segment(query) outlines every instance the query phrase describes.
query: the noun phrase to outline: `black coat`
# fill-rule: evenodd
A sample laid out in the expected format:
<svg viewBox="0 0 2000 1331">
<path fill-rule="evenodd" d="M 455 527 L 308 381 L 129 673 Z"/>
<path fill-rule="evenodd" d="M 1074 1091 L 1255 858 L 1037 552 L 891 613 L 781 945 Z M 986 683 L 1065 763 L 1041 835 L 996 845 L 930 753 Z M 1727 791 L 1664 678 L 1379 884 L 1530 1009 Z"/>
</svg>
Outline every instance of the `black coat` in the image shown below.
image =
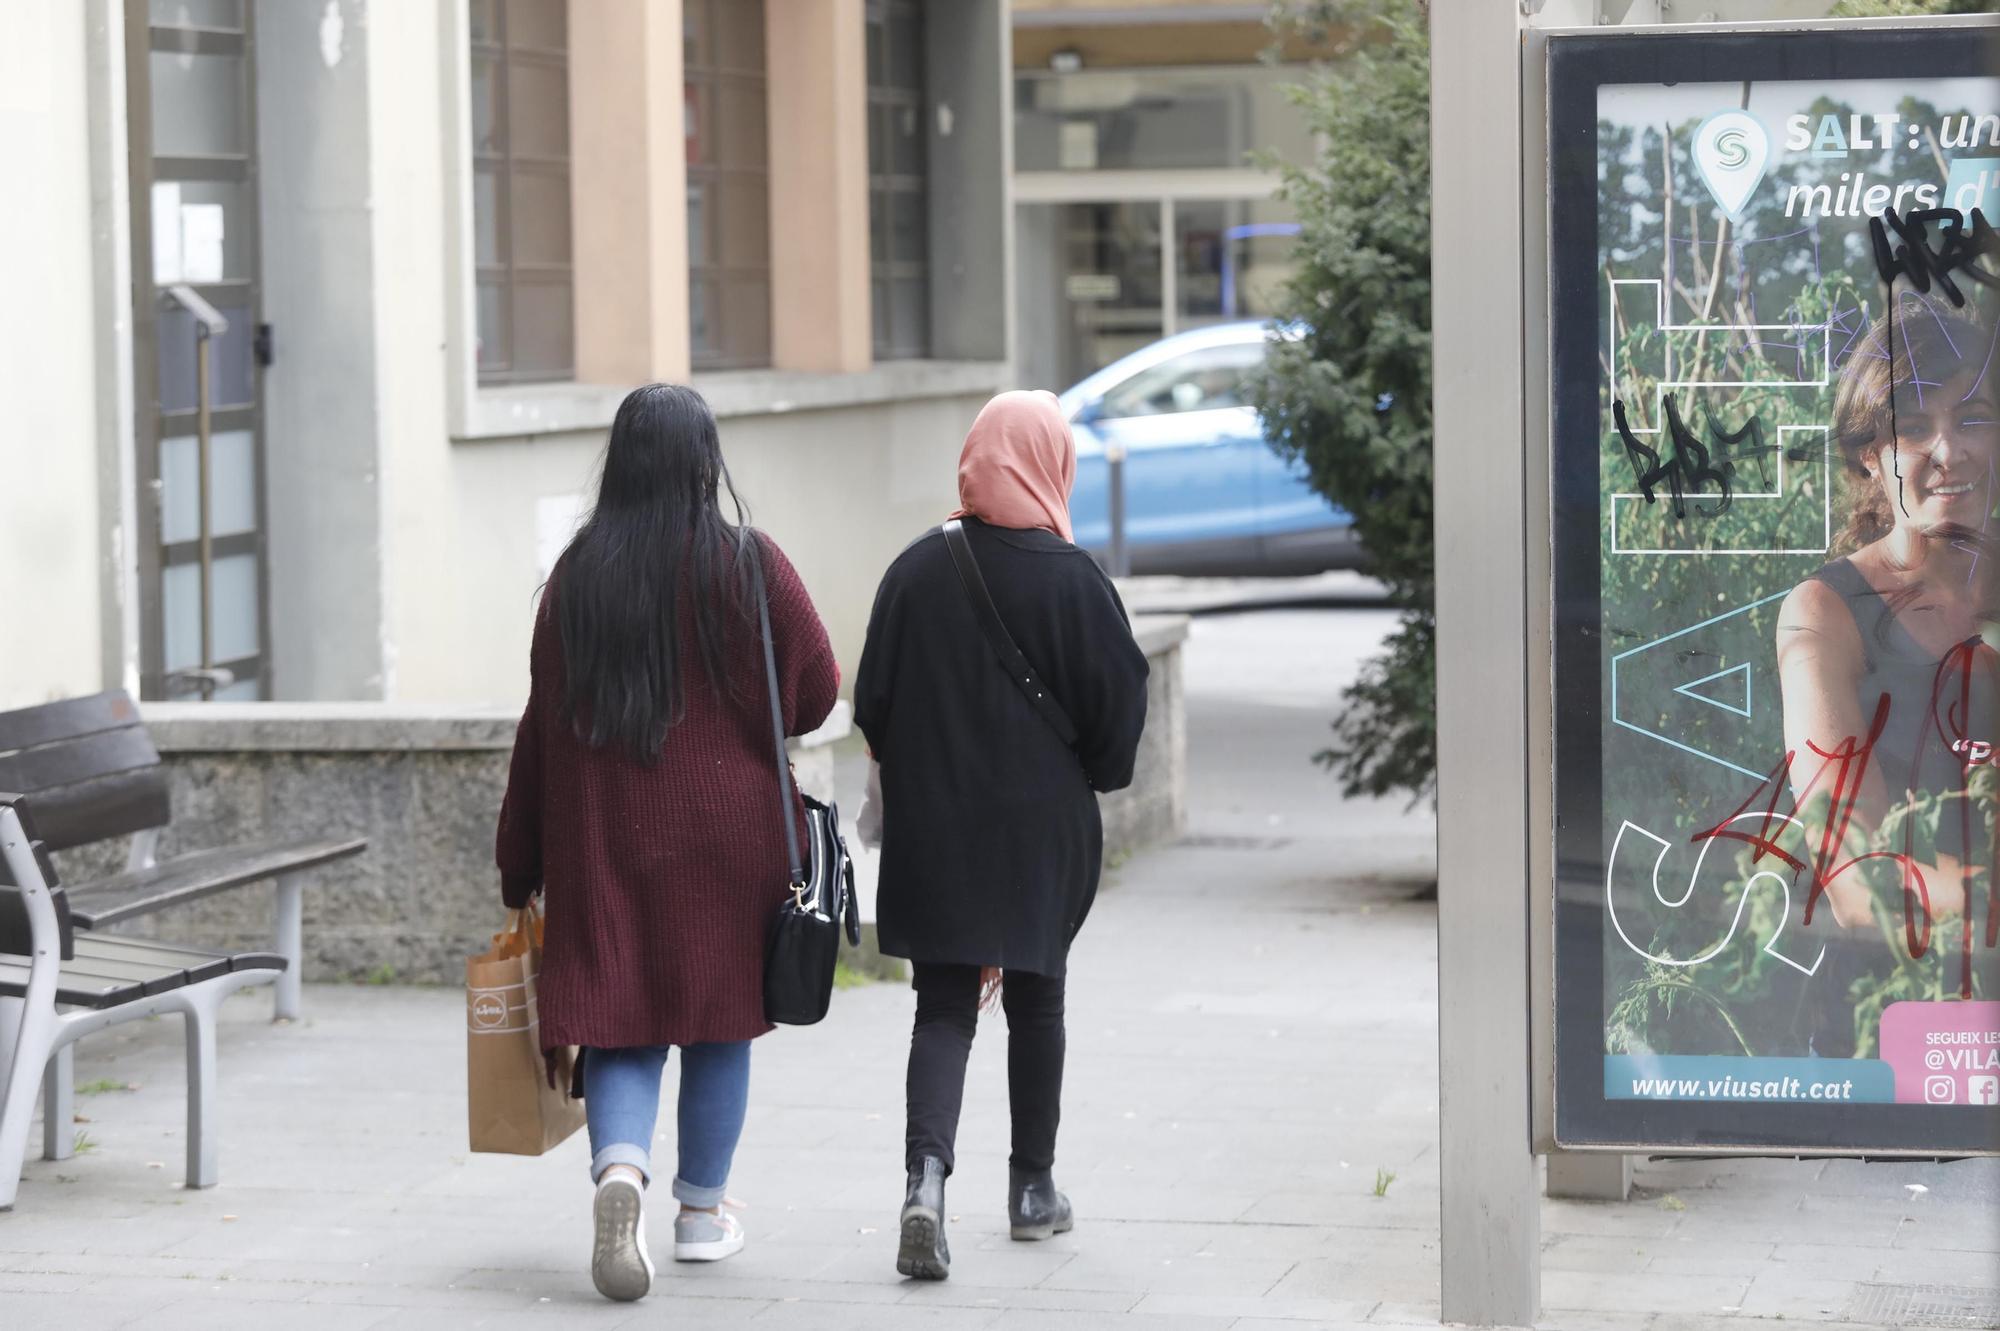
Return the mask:
<svg viewBox="0 0 2000 1331">
<path fill-rule="evenodd" d="M 1047 531 L 1000 529 L 966 519 L 966 532 L 1003 623 L 1080 733 L 1072 750 L 1010 679 L 984 638 L 939 528 L 922 536 L 891 565 L 878 590 L 854 691 L 856 719 L 881 767 L 883 836 L 877 906 L 881 950 L 921 962 L 994 965 L 1052 976 L 1063 975 L 1069 945 L 1095 898 L 1104 838 L 1095 794 L 1128 786 L 1146 713 L 1148 668 L 1113 585 L 1086 553 Z"/>
</svg>

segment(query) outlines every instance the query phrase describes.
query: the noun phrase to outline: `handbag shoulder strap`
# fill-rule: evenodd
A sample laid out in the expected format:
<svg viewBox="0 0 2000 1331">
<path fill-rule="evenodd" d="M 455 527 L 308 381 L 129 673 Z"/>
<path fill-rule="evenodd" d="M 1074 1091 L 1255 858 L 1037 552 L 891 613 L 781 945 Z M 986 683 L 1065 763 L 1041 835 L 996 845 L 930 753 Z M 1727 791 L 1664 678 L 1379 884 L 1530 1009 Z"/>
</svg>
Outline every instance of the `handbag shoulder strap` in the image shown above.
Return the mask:
<svg viewBox="0 0 2000 1331">
<path fill-rule="evenodd" d="M 1074 745 L 1078 738 L 1078 729 L 1050 691 L 1046 688 L 1006 628 L 993 601 L 959 518 L 946 521 L 942 530 L 962 586 L 992 650 L 1017 687 L 1057 733 L 1065 745 Z"/>
<path fill-rule="evenodd" d="M 781 801 L 781 816 L 787 848 L 790 884 L 795 890 L 803 887 L 805 879 L 797 830 L 789 762 L 778 680 L 767 590 L 760 557 L 754 569 L 754 577 L 767 689 L 774 739 L 776 763 Z M 755 535 L 749 535 L 746 541 L 755 542 Z"/>
</svg>

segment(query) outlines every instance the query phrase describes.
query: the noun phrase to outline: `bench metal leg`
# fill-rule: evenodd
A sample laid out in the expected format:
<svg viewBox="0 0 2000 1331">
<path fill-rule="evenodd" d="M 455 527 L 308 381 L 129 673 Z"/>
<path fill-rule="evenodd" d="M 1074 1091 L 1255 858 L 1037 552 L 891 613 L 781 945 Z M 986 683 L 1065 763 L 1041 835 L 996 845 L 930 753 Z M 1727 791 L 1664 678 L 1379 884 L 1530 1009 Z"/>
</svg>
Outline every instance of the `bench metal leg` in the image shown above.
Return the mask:
<svg viewBox="0 0 2000 1331">
<path fill-rule="evenodd" d="M 74 1154 L 75 1128 L 73 1045 L 64 1044 L 48 1058 L 43 1076 L 43 1112 L 44 1126 L 43 1159 L 52 1161 L 70 1159 Z"/>
<path fill-rule="evenodd" d="M 33 1108 L 42 1084 L 42 1071 L 49 1057 L 55 1019 L 54 1012 L 27 1004 L 14 1009 L 21 1014 L 0 1100 L 0 1211 L 13 1208 L 25 1159 Z"/>
<path fill-rule="evenodd" d="M 4 1091 L 6 1073 L 11 1064 L 16 1037 L 21 1028 L 25 1000 L 15 997 L 0 997 L 0 1092 Z"/>
<path fill-rule="evenodd" d="M 298 874 L 286 874 L 275 878 L 275 951 L 287 959 L 287 968 L 274 982 L 274 1020 L 296 1020 L 300 1016 L 302 976 L 302 877 Z"/>
<path fill-rule="evenodd" d="M 221 995 L 217 991 L 189 1004 L 185 1014 L 187 1078 L 187 1154 L 186 1187 L 193 1189 L 211 1188 L 218 1182 L 217 1151 L 213 1119 L 216 1097 L 216 1007 Z"/>
</svg>

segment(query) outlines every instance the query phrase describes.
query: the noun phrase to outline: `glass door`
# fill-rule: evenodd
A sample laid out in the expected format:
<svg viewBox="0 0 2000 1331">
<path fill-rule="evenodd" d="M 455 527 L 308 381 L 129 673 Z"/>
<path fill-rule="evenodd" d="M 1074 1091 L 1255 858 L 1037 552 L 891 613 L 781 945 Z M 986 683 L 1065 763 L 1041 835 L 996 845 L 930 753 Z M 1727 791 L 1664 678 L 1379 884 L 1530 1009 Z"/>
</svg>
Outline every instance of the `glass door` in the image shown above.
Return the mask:
<svg viewBox="0 0 2000 1331">
<path fill-rule="evenodd" d="M 133 257 L 138 533 L 142 694 L 148 698 L 258 699 L 267 696 L 268 668 L 260 378 L 270 348 L 259 300 L 253 19 L 246 0 L 125 0 Z"/>
<path fill-rule="evenodd" d="M 1157 202 L 1022 204 L 1018 210 L 1018 352 L 1024 385 L 1060 391 L 1114 361 L 1157 340 L 1164 332 L 1161 207 Z"/>
</svg>

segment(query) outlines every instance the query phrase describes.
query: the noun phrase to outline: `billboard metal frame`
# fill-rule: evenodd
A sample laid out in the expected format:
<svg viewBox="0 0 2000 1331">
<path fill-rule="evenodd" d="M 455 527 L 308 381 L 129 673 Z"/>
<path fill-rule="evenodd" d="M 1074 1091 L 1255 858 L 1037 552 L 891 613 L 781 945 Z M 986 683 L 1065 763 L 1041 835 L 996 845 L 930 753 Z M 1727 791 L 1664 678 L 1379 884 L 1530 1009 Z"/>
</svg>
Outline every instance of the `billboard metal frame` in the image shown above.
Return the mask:
<svg viewBox="0 0 2000 1331">
<path fill-rule="evenodd" d="M 1548 673 L 1546 688 L 1531 689 L 1531 704 L 1547 703 L 1529 734 L 1551 744 L 1547 804 L 1549 837 L 1530 851 L 1545 856 L 1536 873 L 1535 1133 L 1537 1150 L 1922 1157 L 1995 1153 L 1994 1131 L 1977 1107 L 1848 1106 L 1813 1141 L 1783 1127 L 1802 1106 L 1605 1101 L 1601 1089 L 1601 1041 L 1582 1040 L 1602 1019 L 1602 998 L 1590 984 L 1595 966 L 1569 989 L 1576 1001 L 1558 1011 L 1554 981 L 1561 931 L 1572 931 L 1571 956 L 1601 965 L 1602 910 L 1593 910 L 1601 869 L 1596 636 L 1588 631 L 1597 614 L 1596 462 L 1565 477 L 1555 442 L 1557 429 L 1596 437 L 1600 430 L 1596 356 L 1595 151 L 1596 92 L 1603 84 L 1766 79 L 1770 38 L 1789 36 L 1786 77 L 1974 77 L 1995 72 L 1982 42 L 1938 50 L 1938 37 L 1954 28 L 2000 33 L 2000 16 L 1976 15 L 1948 19 L 1806 22 L 1553 30 L 1535 33 L 1524 54 L 1524 97 L 1527 237 L 1547 239 L 1525 252 L 1529 314 L 1540 300 L 1545 339 L 1529 339 L 1529 466 L 1534 493 L 1546 497 L 1530 511 L 1530 579 L 1548 594 L 1531 602 L 1531 659 Z M 1580 866 L 1588 869 L 1590 897 L 1563 902 L 1560 883 Z M 1553 210 L 1557 193 L 1589 189 L 1589 209 Z M 1560 158 L 1551 160 L 1552 129 L 1579 119 Z M 1565 1036 L 1592 1048 L 1559 1060 Z M 1575 527 L 1587 505 L 1592 526 L 1585 545 Z M 1567 703 L 1556 706 L 1558 657 Z M 1575 381 L 1584 356 L 1592 362 L 1589 378 Z M 1553 517 L 1567 498 L 1570 522 Z M 1685 1128 L 1699 1114 L 1711 1123 Z"/>
</svg>

